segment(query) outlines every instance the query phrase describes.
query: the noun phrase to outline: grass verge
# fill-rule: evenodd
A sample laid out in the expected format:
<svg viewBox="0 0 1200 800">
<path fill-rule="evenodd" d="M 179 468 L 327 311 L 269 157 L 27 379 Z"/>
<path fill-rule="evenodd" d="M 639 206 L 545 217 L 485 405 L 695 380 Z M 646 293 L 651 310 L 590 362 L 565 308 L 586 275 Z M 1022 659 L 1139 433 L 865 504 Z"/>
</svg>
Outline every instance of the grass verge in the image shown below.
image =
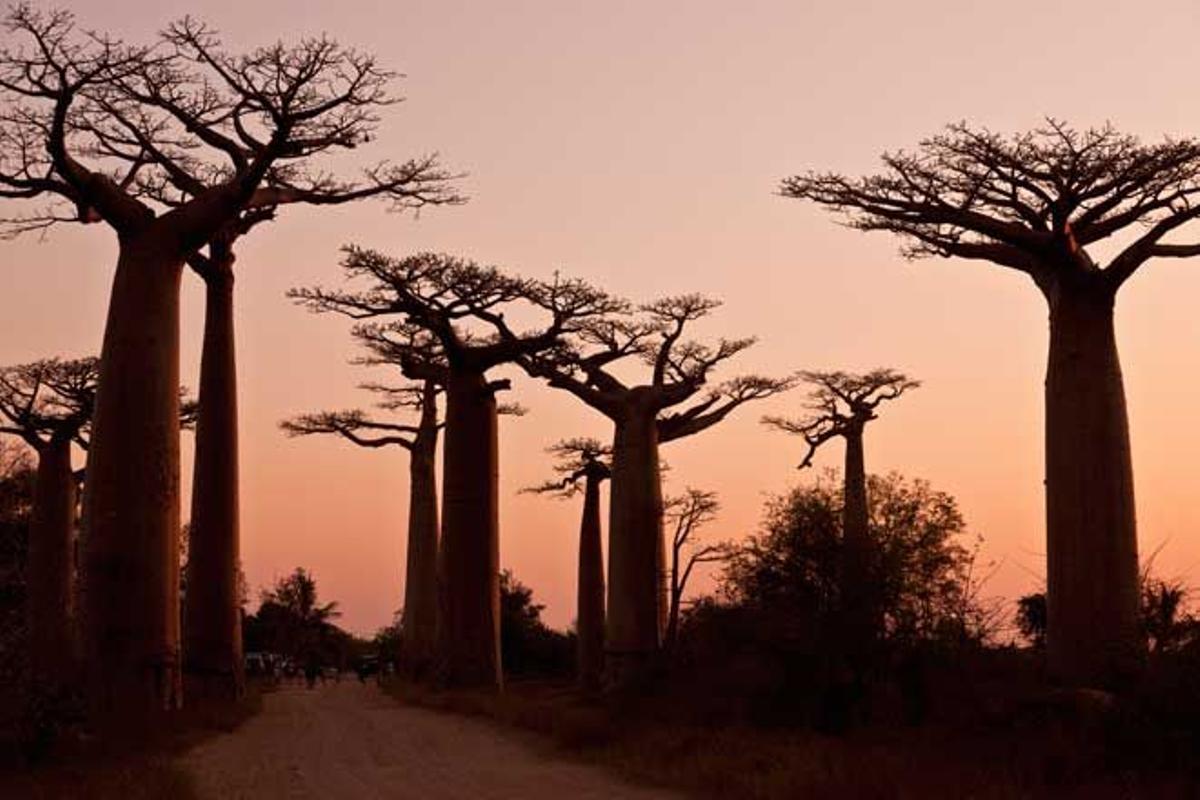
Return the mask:
<svg viewBox="0 0 1200 800">
<path fill-rule="evenodd" d="M 261 710 L 263 697 L 258 686 L 250 685 L 242 703 L 208 702 L 186 707 L 171 718 L 153 737 L 117 743 L 100 741 L 76 734 L 65 736 L 48 756 L 31 765 L 23 759 L 15 743 L 0 743 L 0 797 L 34 800 L 68 798 L 94 798 L 98 800 L 191 800 L 197 796 L 189 776 L 176 762 L 179 755 L 209 738 L 234 730 Z"/>
<path fill-rule="evenodd" d="M 1062 798 L 1197 797 L 1197 786 L 1187 774 L 1174 771 L 1130 769 L 1109 761 L 1105 727 L 1120 721 L 1090 719 L 1052 706 L 1037 706 L 967 726 L 932 725 L 868 728 L 846 735 L 824 735 L 803 729 L 732 724 L 708 725 L 680 721 L 679 711 L 663 707 L 673 699 L 653 696 L 634 703 L 586 698 L 569 686 L 542 682 L 512 682 L 503 694 L 480 691 L 441 691 L 394 679 L 384 689 L 401 702 L 432 709 L 476 716 L 546 737 L 558 755 L 610 769 L 634 782 L 679 790 L 694 797 L 769 800 L 800 797 L 875 798 Z"/>
</svg>

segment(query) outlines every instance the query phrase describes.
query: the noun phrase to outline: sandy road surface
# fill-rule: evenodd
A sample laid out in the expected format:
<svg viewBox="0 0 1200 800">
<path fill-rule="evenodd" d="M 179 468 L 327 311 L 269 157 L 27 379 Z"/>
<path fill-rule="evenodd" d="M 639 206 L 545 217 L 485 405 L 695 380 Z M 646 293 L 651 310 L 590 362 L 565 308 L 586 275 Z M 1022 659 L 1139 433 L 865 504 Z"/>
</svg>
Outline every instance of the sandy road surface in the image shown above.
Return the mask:
<svg viewBox="0 0 1200 800">
<path fill-rule="evenodd" d="M 523 736 L 507 733 L 482 721 L 400 705 L 373 686 L 345 680 L 311 690 L 289 687 L 264 696 L 264 710 L 233 733 L 208 741 L 183 757 L 183 766 L 193 775 L 201 797 L 211 800 L 298 798 L 382 798 L 512 800 L 527 798 L 665 800 L 674 794 L 630 786 L 600 770 L 549 757 Z"/>
</svg>

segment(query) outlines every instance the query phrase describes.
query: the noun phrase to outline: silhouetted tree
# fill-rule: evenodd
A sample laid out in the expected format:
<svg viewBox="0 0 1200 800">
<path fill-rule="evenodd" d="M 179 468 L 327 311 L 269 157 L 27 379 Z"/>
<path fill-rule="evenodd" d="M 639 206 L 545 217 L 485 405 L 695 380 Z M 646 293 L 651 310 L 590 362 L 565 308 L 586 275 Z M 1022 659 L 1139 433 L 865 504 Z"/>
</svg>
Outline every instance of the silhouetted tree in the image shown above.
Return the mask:
<svg viewBox="0 0 1200 800">
<path fill-rule="evenodd" d="M 1189 591 L 1180 581 L 1155 577 L 1144 571 L 1142 582 L 1142 622 L 1151 653 L 1156 655 L 1176 650 L 1182 645 L 1200 636 L 1200 621 L 1186 611 Z"/>
<path fill-rule="evenodd" d="M 1107 127 L 1078 131 L 1052 119 L 1041 129 L 1007 138 L 960 123 L 921 143 L 916 152 L 885 153 L 883 173 L 862 178 L 812 173 L 784 180 L 783 195 L 813 201 L 841 213 L 858 229 L 890 231 L 907 239 L 907 257 L 943 256 L 988 261 L 1028 275 L 1043 293 L 1050 310 L 1050 339 L 1046 386 L 1046 479 L 1048 558 L 1048 656 L 1052 674 L 1077 685 L 1118 683 L 1140 667 L 1145 647 L 1139 632 L 1136 522 L 1127 415 L 1113 323 L 1115 300 L 1120 287 L 1150 258 L 1200 255 L 1200 244 L 1176 244 L 1163 241 L 1200 214 L 1200 143 L 1188 138 L 1147 145 Z M 1117 237 L 1120 243 L 1105 266 L 1090 251 Z"/>
<path fill-rule="evenodd" d="M 399 388 L 370 385 L 364 388 L 383 394 L 385 398 L 378 406 L 388 411 L 415 410 L 420 416 L 415 424 L 378 421 L 360 410 L 306 414 L 281 424 L 288 435 L 335 434 L 361 447 L 376 448 L 392 445 L 402 447 L 409 452 L 410 474 L 405 594 L 400 631 L 401 652 L 406 669 L 416 676 L 424 674 L 431 665 L 434 654 L 437 619 L 437 550 L 439 537 L 435 459 L 440 426 L 437 404 L 440 387 L 433 379 Z"/>
<path fill-rule="evenodd" d="M 528 490 L 571 498 L 582 490 L 584 498 L 580 527 L 577 584 L 576 634 L 577 638 L 577 672 L 580 683 L 586 690 L 595 690 L 600 686 L 604 664 L 604 616 L 605 588 L 602 543 L 600 485 L 611 476 L 610 466 L 611 450 L 595 439 L 576 438 L 562 441 L 549 448 L 549 452 L 559 459 L 554 471 L 561 477 Z"/>
<path fill-rule="evenodd" d="M 1018 630 L 1033 648 L 1040 650 L 1045 648 L 1047 621 L 1046 596 L 1044 592 L 1040 592 L 1023 596 L 1018 599 L 1016 621 Z"/>
<path fill-rule="evenodd" d="M 977 615 L 963 612 L 963 607 L 974 600 L 971 579 L 974 553 L 962 544 L 967 528 L 954 497 L 932 488 L 928 483 L 894 474 L 868 476 L 869 533 L 879 552 L 878 584 L 880 637 L 901 645 L 944 637 L 979 639 L 981 632 L 970 627 Z M 833 475 L 770 500 L 761 531 L 734 552 L 722 576 L 722 589 L 732 602 L 787 617 L 787 626 L 809 641 L 816 637 L 824 641 L 840 635 L 841 552 L 844 495 L 840 483 Z"/>
<path fill-rule="evenodd" d="M 659 444 L 698 433 L 718 423 L 743 403 L 772 395 L 791 387 L 792 380 L 747 376 L 725 381 L 697 399 L 715 369 L 753 344 L 753 339 L 720 340 L 712 347 L 682 338 L 689 325 L 717 309 L 719 302 L 699 295 L 680 295 L 642 306 L 637 317 L 609 315 L 583 327 L 560 346 L 520 358 L 519 363 L 531 374 L 569 392 L 610 419 L 614 425 L 610 506 L 608 600 L 606 620 L 606 645 L 612 681 L 622 685 L 639 682 L 662 643 L 668 616 L 666 551 L 663 528 Z M 651 371 L 644 384 L 629 384 L 611 368 L 630 358 L 640 359 Z"/>
<path fill-rule="evenodd" d="M 668 622 L 665 635 L 665 644 L 668 649 L 672 649 L 677 641 L 682 600 L 688 582 L 697 564 L 727 561 L 732 552 L 732 546 L 727 543 L 704 544 L 697 541 L 694 536 L 703 527 L 715 519 L 720 508 L 715 492 L 687 488 L 683 495 L 667 498 L 664 503 L 664 515 L 671 530 L 671 554 Z"/>
<path fill-rule="evenodd" d="M 315 577 L 305 568 L 296 568 L 289 576 L 278 579 L 273 587 L 262 591 L 260 607 L 255 616 L 262 647 L 301 661 L 308 661 L 320 656 L 324 639 L 330 635 L 334 620 L 341 616 L 337 602 L 319 603 Z"/>
<path fill-rule="evenodd" d="M 873 635 L 878 631 L 878 602 L 874 596 L 878 585 L 875 575 L 878 554 L 870 537 L 866 474 L 864 454 L 864 431 L 867 424 L 876 418 L 880 403 L 895 399 L 920 384 L 893 370 L 880 369 L 864 374 L 837 372 L 804 372 L 799 376 L 813 388 L 809 395 L 808 416 L 800 420 L 766 416 L 764 423 L 783 431 L 803 437 L 808 447 L 800 468 L 809 467 L 818 448 L 832 439 L 840 438 L 845 441 L 842 541 L 843 560 L 840 596 L 845 616 L 846 643 L 852 652 L 863 653 L 869 649 Z"/>
<path fill-rule="evenodd" d="M 0 729 L 11 731 L 18 729 L 20 717 L 27 711 L 28 649 L 27 576 L 29 530 L 35 495 L 36 464 L 30 449 L 16 438 L 0 437 Z"/>
<path fill-rule="evenodd" d="M 1188 591 L 1180 581 L 1157 578 L 1147 568 L 1143 568 L 1141 575 L 1141 594 L 1140 615 L 1142 631 L 1149 645 L 1150 652 L 1156 655 L 1171 652 L 1200 636 L 1200 621 L 1185 611 Z M 1043 591 L 1022 596 L 1018 601 L 1016 621 L 1019 632 L 1036 648 L 1044 647 L 1046 637 L 1046 596 Z"/>
<path fill-rule="evenodd" d="M 46 691 L 59 692 L 73 682 L 72 673 L 77 665 L 78 651 L 76 636 L 75 537 L 77 507 L 76 476 L 72 466 L 72 442 L 85 445 L 94 404 L 98 366 L 95 357 L 75 360 L 51 359 L 0 369 L 0 434 L 16 435 L 37 454 L 37 473 L 29 534 L 27 571 L 26 575 L 30 666 L 35 681 Z"/>
<path fill-rule="evenodd" d="M 548 627 L 540 618 L 544 605 L 533 602 L 533 591 L 514 577 L 510 570 L 503 570 L 499 576 L 500 599 L 501 638 L 505 668 L 508 673 L 518 676 L 556 676 L 570 674 L 572 643 L 569 636 Z"/>
<path fill-rule="evenodd" d="M 446 390 L 442 537 L 439 555 L 439 598 L 438 650 L 440 679 L 452 685 L 502 684 L 499 642 L 499 568 L 497 392 L 509 388 L 509 380 L 489 378 L 488 370 L 558 345 L 562 338 L 590 320 L 620 309 L 622 304 L 582 282 L 557 280 L 546 283 L 510 277 L 495 268 L 445 255 L 425 253 L 398 259 L 350 246 L 342 263 L 349 277 L 369 280 L 369 289 L 359 293 L 315 288 L 292 290 L 291 296 L 315 311 L 334 311 L 358 319 L 397 316 L 401 321 L 362 329 L 383 347 L 392 349 L 408 376 L 415 379 L 437 366 L 427 357 L 428 347 L 424 341 L 412 346 L 417 336 L 432 335 L 445 364 L 440 379 Z M 516 332 L 506 320 L 506 311 L 524 308 L 550 317 L 545 327 L 527 332 Z"/>
<path fill-rule="evenodd" d="M 443 184 L 446 177 L 433 158 L 369 167 L 360 181 L 343 181 L 315 163 L 320 157 L 370 141 L 383 108 L 392 102 L 385 89 L 392 76 L 370 57 L 323 38 L 259 48 L 241 56 L 225 53 L 213 31 L 188 17 L 168 27 L 155 47 L 129 46 L 108 36 L 78 31 L 69 11 L 40 12 L 21 2 L 6 15 L 6 28 L 24 44 L 0 51 L 0 85 L 5 111 L 1 117 L 0 192 L 9 198 L 57 198 L 67 206 L 8 221 L 11 232 L 47 227 L 59 221 L 105 222 L 117 232 L 119 252 L 103 346 L 87 491 L 88 663 L 92 673 L 92 705 L 99 718 L 129 722 L 155 710 L 178 707 L 181 697 L 176 540 L 179 532 L 178 367 L 178 290 L 184 261 L 248 211 L 299 203 L 321 205 L 382 193 L 405 197 Z"/>
</svg>

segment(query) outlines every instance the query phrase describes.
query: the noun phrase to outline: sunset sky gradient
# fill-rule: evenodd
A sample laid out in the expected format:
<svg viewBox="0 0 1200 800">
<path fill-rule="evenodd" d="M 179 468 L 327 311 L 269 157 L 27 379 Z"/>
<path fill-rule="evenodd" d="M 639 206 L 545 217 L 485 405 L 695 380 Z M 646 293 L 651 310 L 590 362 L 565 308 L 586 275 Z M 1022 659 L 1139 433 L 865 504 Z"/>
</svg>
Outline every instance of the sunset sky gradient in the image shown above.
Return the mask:
<svg viewBox="0 0 1200 800">
<path fill-rule="evenodd" d="M 816 207 L 778 197 L 779 179 L 813 167 L 857 174 L 875 170 L 880 152 L 912 145 L 959 119 L 1007 133 L 1036 126 L 1048 114 L 1082 127 L 1110 122 L 1145 139 L 1200 134 L 1196 44 L 1200 6 L 1192 2 L 1060 2 L 580 2 L 369 2 L 365 0 L 162 0 L 74 1 L 80 24 L 144 41 L 173 18 L 189 13 L 218 27 L 232 50 L 324 31 L 407 75 L 393 87 L 407 102 L 388 110 L 379 138 L 339 164 L 440 152 L 446 165 L 469 174 L 460 184 L 470 203 L 399 217 L 377 204 L 322 210 L 291 208 L 240 244 L 237 263 L 244 567 L 253 590 L 301 565 L 314 571 L 323 598 L 341 602 L 346 627 L 365 634 L 388 622 L 401 597 L 407 470 L 404 450 L 366 451 L 331 438 L 286 439 L 277 422 L 299 412 L 368 404 L 357 383 L 399 377 L 347 364 L 355 354 L 345 319 L 308 314 L 283 297 L 290 286 L 341 284 L 338 247 L 350 242 L 394 253 L 443 250 L 543 278 L 557 269 L 637 300 L 691 291 L 715 295 L 726 303 L 699 331 L 709 337 L 758 335 L 762 341 L 723 373 L 898 367 L 924 384 L 887 408 L 867 432 L 867 469 L 921 477 L 956 496 L 996 570 L 987 592 L 1010 598 L 1039 586 L 1044 574 L 1041 394 L 1048 334 L 1044 302 L 1028 278 L 998 267 L 952 260 L 903 261 L 895 237 L 849 231 Z M 1200 324 L 1200 259 L 1151 262 L 1122 290 L 1116 320 L 1129 402 L 1142 557 L 1157 551 L 1156 570 L 1192 584 L 1200 578 L 1200 512 L 1193 454 L 1200 451 Z M 579 503 L 517 493 L 549 476 L 552 461 L 542 450 L 560 437 L 611 434 L 604 420 L 574 399 L 513 373 L 515 400 L 531 412 L 501 424 L 502 563 L 533 588 L 551 623 L 564 627 L 572 620 Z M 116 249 L 110 229 L 68 226 L 0 245 L 0 364 L 98 353 Z M 747 407 L 713 431 L 664 447 L 670 493 L 688 486 L 718 491 L 725 509 L 708 536 L 738 539 L 756 530 L 764 498 L 817 475 L 797 472 L 802 443 L 761 427 L 760 415 L 798 413 L 804 396 L 797 392 Z M 196 388 L 203 309 L 203 284 L 185 274 L 182 369 L 186 384 Z M 841 446 L 822 448 L 816 470 L 841 464 Z M 184 435 L 184 487 L 190 484 L 191 436 Z"/>
</svg>

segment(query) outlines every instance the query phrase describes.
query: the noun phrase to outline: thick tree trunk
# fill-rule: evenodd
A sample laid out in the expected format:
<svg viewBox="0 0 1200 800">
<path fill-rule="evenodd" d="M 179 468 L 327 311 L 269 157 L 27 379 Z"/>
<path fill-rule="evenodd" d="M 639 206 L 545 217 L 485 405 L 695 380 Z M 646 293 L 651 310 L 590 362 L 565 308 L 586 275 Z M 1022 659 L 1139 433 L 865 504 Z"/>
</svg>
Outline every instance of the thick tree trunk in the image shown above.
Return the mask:
<svg viewBox="0 0 1200 800">
<path fill-rule="evenodd" d="M 1048 580 L 1048 663 L 1053 676 L 1071 685 L 1116 687 L 1138 671 L 1145 649 L 1139 626 L 1139 582 L 1133 478 L 1125 399 L 1113 323 L 1114 292 L 1087 284 L 1081 286 L 1060 286 L 1050 294 L 1050 345 L 1046 384 L 1046 477 Z"/>
<path fill-rule="evenodd" d="M 870 572 L 873 550 L 869 527 L 869 514 L 862 428 L 849 432 L 845 439 L 843 518 L 843 553 L 840 591 L 845 640 L 851 653 L 862 654 L 868 649 L 875 635 L 875 590 Z"/>
<path fill-rule="evenodd" d="M 661 645 L 667 615 L 665 546 L 662 523 L 663 512 L 656 423 L 653 410 L 632 408 L 616 422 L 610 494 L 609 567 L 606 650 L 610 684 L 629 686 L 643 681 Z"/>
<path fill-rule="evenodd" d="M 410 453 L 410 493 L 405 591 L 402 632 L 402 646 L 407 669 L 414 677 L 426 675 L 431 666 L 436 646 L 438 592 L 437 587 L 437 552 L 439 536 L 435 460 L 437 437 L 436 400 L 430 397 L 422 418 L 422 431 Z"/>
<path fill-rule="evenodd" d="M 231 261 L 214 259 L 206 276 L 206 310 L 199 389 L 199 409 L 196 430 L 191 519 L 189 534 L 187 596 L 184 625 L 184 656 L 189 685 L 205 696 L 236 699 L 245 692 L 238 582 L 239 542 L 238 465 L 238 419 L 233 306 L 234 278 Z"/>
<path fill-rule="evenodd" d="M 74 624 L 73 537 L 76 513 L 76 484 L 71 465 L 71 440 L 56 436 L 40 448 L 29 544 L 29 557 L 27 573 L 30 665 L 34 683 L 53 692 L 68 688 L 73 677 L 78 655 Z"/>
<path fill-rule="evenodd" d="M 169 246 L 157 246 L 145 236 L 122 242 L 107 318 L 85 489 L 84 527 L 85 559 L 85 632 L 90 701 L 97 723 L 129 723 L 181 705 L 179 590 L 179 290 L 183 258 Z"/>
<path fill-rule="evenodd" d="M 467 370 L 452 370 L 446 388 L 446 422 L 444 460 L 443 528 L 439 561 L 438 671 L 440 680 L 450 686 L 503 686 L 500 651 L 498 480 L 497 403 L 483 373 Z"/>
<path fill-rule="evenodd" d="M 597 476 L 588 475 L 585 480 L 585 493 L 580 532 L 577 589 L 577 670 L 581 686 L 589 691 L 600 687 L 604 663 L 605 586 L 601 535 L 600 485 L 601 481 Z"/>
</svg>

